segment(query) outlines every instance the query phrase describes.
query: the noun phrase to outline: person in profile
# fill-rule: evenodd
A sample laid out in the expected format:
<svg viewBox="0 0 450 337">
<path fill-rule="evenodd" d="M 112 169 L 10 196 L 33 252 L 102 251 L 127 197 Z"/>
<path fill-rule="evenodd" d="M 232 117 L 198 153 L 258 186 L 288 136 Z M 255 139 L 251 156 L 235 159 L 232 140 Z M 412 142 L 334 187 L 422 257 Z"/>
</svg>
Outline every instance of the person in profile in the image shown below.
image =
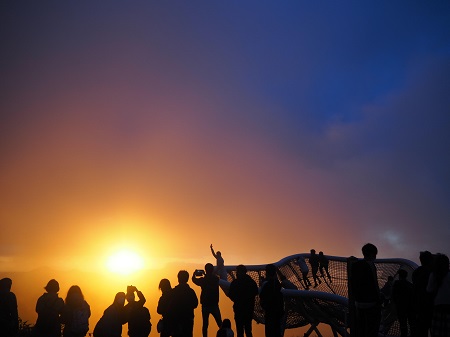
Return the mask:
<svg viewBox="0 0 450 337">
<path fill-rule="evenodd" d="M 215 252 L 213 248 L 213 246 L 211 243 L 210 248 L 211 252 L 213 256 L 216 260 L 216 266 L 214 272 L 217 275 L 222 279 L 226 280 L 227 279 L 227 275 L 224 264 L 224 260 L 220 251 Z"/>
<path fill-rule="evenodd" d="M 410 327 L 414 324 L 413 295 L 414 297 L 413 284 L 407 280 L 408 272 L 403 269 L 398 270 L 399 279 L 394 282 L 392 289 L 392 300 L 395 306 L 400 326 L 401 337 L 408 337 L 408 323 Z"/>
<path fill-rule="evenodd" d="M 179 284 L 172 289 L 172 296 L 173 328 L 173 337 L 193 337 L 194 315 L 194 310 L 198 305 L 198 299 L 194 290 L 188 285 L 189 273 L 184 270 L 180 270 L 177 275 Z"/>
<path fill-rule="evenodd" d="M 428 251 L 423 251 L 419 253 L 419 258 L 421 265 L 412 272 L 412 282 L 414 287 L 415 301 L 415 319 L 416 323 L 414 329 L 414 336 L 421 337 L 428 337 L 428 333 L 431 327 L 433 307 L 433 294 L 426 291 L 429 278 L 432 270 L 433 260 L 433 254 Z"/>
<path fill-rule="evenodd" d="M 362 248 L 364 259 L 352 263 L 350 267 L 349 284 L 352 295 L 354 300 L 356 313 L 356 320 L 355 325 L 352 330 L 352 336 L 355 331 L 355 335 L 359 337 L 378 337 L 378 333 L 381 319 L 381 305 L 380 292 L 378 283 L 376 267 L 374 263 L 378 252 L 377 247 L 371 243 L 367 243 Z"/>
<path fill-rule="evenodd" d="M 5 337 L 15 336 L 17 334 L 19 326 L 17 300 L 15 295 L 12 291 L 11 293 L 12 281 L 10 278 L 4 278 L 0 280 L 0 336 Z"/>
<path fill-rule="evenodd" d="M 126 295 L 124 292 L 118 292 L 115 296 L 113 303 L 104 311 L 103 315 L 97 323 L 94 329 L 93 334 L 94 337 L 121 337 L 122 331 L 122 325 L 127 322 L 127 320 L 124 307 Z"/>
<path fill-rule="evenodd" d="M 59 289 L 59 283 L 52 278 L 44 288 L 46 292 L 38 298 L 36 306 L 36 311 L 38 315 L 36 323 L 33 331 L 36 336 L 56 337 L 61 336 L 61 316 L 64 306 L 64 300 L 58 296 Z"/>
<path fill-rule="evenodd" d="M 210 263 L 205 264 L 205 272 L 196 270 L 192 276 L 192 282 L 201 288 L 200 302 L 202 307 L 202 337 L 208 337 L 209 314 L 213 316 L 219 329 L 222 324 L 221 314 L 219 306 L 219 277 L 214 274 L 214 266 Z"/>
<path fill-rule="evenodd" d="M 318 285 L 319 284 L 323 283 L 322 282 L 318 276 L 317 274 L 319 270 L 319 258 L 314 249 L 311 249 L 310 252 L 309 262 L 311 266 L 312 278 L 313 276 L 314 283 L 314 287 L 315 289 Z"/>
<path fill-rule="evenodd" d="M 321 276 L 324 280 L 325 282 L 325 275 L 327 276 L 330 283 L 332 283 L 332 279 L 331 276 L 329 272 L 329 261 L 322 251 L 320 251 L 318 255 L 319 269 Z"/>
<path fill-rule="evenodd" d="M 449 260 L 447 255 L 439 253 L 435 255 L 433 268 L 428 282 L 427 289 L 429 293 L 434 294 L 432 323 L 431 326 L 431 337 L 450 337 L 450 283 Z"/>
<path fill-rule="evenodd" d="M 227 337 L 234 337 L 234 333 L 231 327 L 231 321 L 228 319 L 224 319 L 220 328 L 217 332 L 216 337 L 222 337 L 220 336 Z"/>
<path fill-rule="evenodd" d="M 254 310 L 255 299 L 258 294 L 258 287 L 256 283 L 247 273 L 247 268 L 242 264 L 237 266 L 236 271 L 236 278 L 231 283 L 229 289 L 228 296 L 233 302 L 233 308 L 237 337 L 244 337 L 244 331 L 246 336 L 247 337 L 252 337 L 252 322 Z"/>
<path fill-rule="evenodd" d="M 301 272 L 304 285 L 304 287 L 307 291 L 311 285 L 311 283 L 308 277 L 309 269 L 309 268 L 306 263 L 305 259 L 301 256 L 300 255 L 297 259 L 297 263 L 299 267 Z"/>
<path fill-rule="evenodd" d="M 91 314 L 90 308 L 89 304 L 85 300 L 83 294 L 79 286 L 74 285 L 69 288 L 67 295 L 65 299 L 65 304 L 62 313 L 61 317 L 61 321 L 64 325 L 63 332 L 63 337 L 82 337 L 86 335 L 89 330 L 89 318 Z"/>
<path fill-rule="evenodd" d="M 128 286 L 127 288 L 126 299 L 128 303 L 124 307 L 125 314 L 128 325 L 128 335 L 131 337 L 147 337 L 150 333 L 151 329 L 150 314 L 148 309 L 144 305 L 146 300 L 142 292 L 138 290 L 135 286 Z M 140 300 L 136 301 L 136 300 L 135 292 Z"/>
<path fill-rule="evenodd" d="M 281 290 L 281 285 L 277 277 L 276 267 L 272 264 L 268 264 L 265 269 L 266 273 L 266 281 L 262 286 L 260 294 L 260 300 L 261 306 L 265 312 L 264 319 L 265 317 L 265 337 L 281 337 L 282 321 L 284 313 L 284 299 Z"/>
<path fill-rule="evenodd" d="M 159 299 L 157 307 L 157 313 L 161 315 L 162 317 L 158 323 L 157 329 L 161 337 L 168 337 L 172 335 L 172 327 L 173 323 L 172 314 L 172 289 L 170 281 L 167 279 L 161 279 L 159 284 L 159 288 L 161 291 L 161 296 Z"/>
</svg>

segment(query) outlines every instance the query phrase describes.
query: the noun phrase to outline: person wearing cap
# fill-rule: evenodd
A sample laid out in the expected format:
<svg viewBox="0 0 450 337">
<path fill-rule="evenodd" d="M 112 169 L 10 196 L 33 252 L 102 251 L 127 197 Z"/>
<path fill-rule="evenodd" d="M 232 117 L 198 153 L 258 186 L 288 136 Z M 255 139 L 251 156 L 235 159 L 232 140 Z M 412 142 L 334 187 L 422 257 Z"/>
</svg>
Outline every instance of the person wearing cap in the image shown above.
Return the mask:
<svg viewBox="0 0 450 337">
<path fill-rule="evenodd" d="M 47 291 L 37 299 L 36 310 L 38 317 L 34 327 L 34 331 L 37 336 L 48 337 L 59 337 L 61 334 L 61 329 L 60 316 L 64 307 L 64 300 L 58 296 L 59 289 L 59 283 L 52 278 L 44 288 Z"/>
</svg>

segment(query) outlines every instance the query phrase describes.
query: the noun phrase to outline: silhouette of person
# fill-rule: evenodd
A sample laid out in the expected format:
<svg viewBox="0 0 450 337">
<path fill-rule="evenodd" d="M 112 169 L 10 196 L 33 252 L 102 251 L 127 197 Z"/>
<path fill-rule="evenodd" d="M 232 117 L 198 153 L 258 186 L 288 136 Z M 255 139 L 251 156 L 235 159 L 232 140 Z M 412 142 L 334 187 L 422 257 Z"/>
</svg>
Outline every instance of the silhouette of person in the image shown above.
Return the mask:
<svg viewBox="0 0 450 337">
<path fill-rule="evenodd" d="M 236 278 L 231 283 L 229 289 L 228 296 L 233 302 L 234 319 L 235 319 L 237 337 L 243 337 L 245 332 L 246 337 L 252 337 L 252 321 L 254 310 L 255 298 L 258 294 L 258 287 L 255 281 L 247 274 L 247 268 L 243 265 L 238 265 L 236 269 Z"/>
<path fill-rule="evenodd" d="M 260 294 L 260 298 L 261 306 L 265 312 L 265 337 L 281 337 L 281 323 L 284 312 L 284 299 L 281 290 L 281 285 L 277 278 L 276 267 L 272 264 L 268 264 L 265 269 L 266 273 L 266 282 L 262 286 Z"/>
<path fill-rule="evenodd" d="M 415 301 L 415 319 L 416 323 L 414 329 L 414 336 L 419 337 L 428 337 L 428 333 L 431 327 L 433 307 L 433 295 L 426 291 L 429 278 L 431 273 L 433 261 L 433 254 L 428 251 L 420 252 L 419 258 L 421 265 L 413 271 L 412 278 L 412 282 L 414 287 Z"/>
<path fill-rule="evenodd" d="M 390 275 L 389 275 L 387 280 L 385 284 L 383 286 L 380 291 L 381 298 L 383 306 L 386 307 L 388 306 L 391 300 L 392 296 L 392 292 L 394 281 L 394 277 Z"/>
<path fill-rule="evenodd" d="M 324 280 L 325 280 L 325 273 L 328 278 L 329 282 L 332 283 L 332 279 L 330 274 L 329 271 L 329 262 L 328 258 L 324 255 L 322 251 L 320 251 L 318 255 L 319 269 L 321 275 Z"/>
<path fill-rule="evenodd" d="M 168 337 L 172 335 L 172 328 L 173 322 L 171 306 L 172 308 L 172 289 L 170 281 L 167 279 L 162 279 L 159 284 L 159 288 L 162 294 L 158 302 L 157 309 L 158 314 L 162 315 L 162 322 L 160 326 L 160 337 Z"/>
<path fill-rule="evenodd" d="M 392 325 L 397 319 L 394 308 L 393 302 L 391 301 L 392 297 L 392 289 L 394 282 L 394 276 L 389 275 L 386 282 L 383 286 L 380 291 L 381 311 L 381 317 L 380 332 L 385 335 L 389 332 L 389 330 Z"/>
<path fill-rule="evenodd" d="M 58 296 L 59 289 L 59 283 L 52 278 L 44 288 L 46 292 L 38 298 L 36 306 L 36 311 L 38 315 L 36 323 L 34 327 L 34 333 L 39 336 L 54 337 L 59 337 L 61 334 L 61 327 L 60 316 L 64 307 L 64 300 Z"/>
<path fill-rule="evenodd" d="M 305 259 L 301 256 L 297 258 L 297 263 L 299 267 L 302 274 L 303 281 L 305 289 L 308 290 L 311 285 L 311 283 L 308 278 L 309 268 L 306 263 Z"/>
<path fill-rule="evenodd" d="M 213 248 L 213 247 L 212 243 L 210 246 L 211 252 L 214 257 L 216 260 L 215 274 L 217 274 L 220 278 L 225 280 L 227 279 L 227 275 L 224 264 L 224 260 L 220 251 L 215 252 Z"/>
<path fill-rule="evenodd" d="M 314 249 L 311 249 L 310 252 L 309 262 L 311 266 L 312 278 L 313 276 L 314 283 L 314 287 L 316 287 L 322 282 L 318 276 L 317 277 L 317 273 L 319 269 L 319 258 Z"/>
<path fill-rule="evenodd" d="M 414 294 L 413 287 L 412 283 L 407 280 L 407 276 L 408 274 L 406 270 L 400 269 L 398 272 L 399 280 L 395 281 L 392 288 L 392 299 L 396 308 L 398 318 L 400 326 L 401 337 L 408 337 L 408 323 L 411 327 L 414 323 L 414 317 L 413 319 L 414 311 L 413 305 L 414 303 L 413 299 Z"/>
<path fill-rule="evenodd" d="M 277 273 L 279 277 L 281 286 L 284 289 L 298 290 L 297 286 L 289 280 L 287 279 L 288 278 L 277 269 Z M 281 330 L 283 333 L 281 334 L 283 337 L 287 323 L 287 313 L 285 310 L 282 321 Z"/>
<path fill-rule="evenodd" d="M 128 286 L 127 288 L 126 299 L 128 303 L 124 307 L 125 314 L 128 325 L 128 335 L 131 337 L 147 337 L 150 333 L 151 329 L 150 316 L 149 310 L 144 306 L 146 300 L 142 292 L 138 290 L 135 286 Z M 135 292 L 140 300 L 136 302 L 135 296 Z"/>
<path fill-rule="evenodd" d="M 14 336 L 17 334 L 19 326 L 17 300 L 15 295 L 12 291 L 11 293 L 12 281 L 10 278 L 4 278 L 0 280 L 0 337 L 7 337 Z"/>
<path fill-rule="evenodd" d="M 193 283 L 201 287 L 200 301 L 202 308 L 202 333 L 203 337 L 207 337 L 208 332 L 209 318 L 210 313 L 214 318 L 218 327 L 222 326 L 222 321 L 219 306 L 219 277 L 214 274 L 214 266 L 210 263 L 205 264 L 205 274 L 199 275 L 195 272 L 193 273 L 192 278 Z"/>
<path fill-rule="evenodd" d="M 81 337 L 86 335 L 89 330 L 89 318 L 91 314 L 90 308 L 89 304 L 85 300 L 83 294 L 79 286 L 74 285 L 69 288 L 65 301 L 65 304 L 62 313 L 61 317 L 61 321 L 64 325 L 63 332 L 63 337 Z"/>
<path fill-rule="evenodd" d="M 228 319 L 224 319 L 220 328 L 217 332 L 216 337 L 221 337 L 219 336 L 228 337 L 234 337 L 234 333 L 231 327 L 231 321 Z"/>
<path fill-rule="evenodd" d="M 450 283 L 449 260 L 448 256 L 444 254 L 436 254 L 433 269 L 430 275 L 427 287 L 427 291 L 435 295 L 433 305 L 433 312 L 431 330 L 431 337 L 450 337 Z"/>
<path fill-rule="evenodd" d="M 93 333 L 94 337 L 120 337 L 122 333 L 122 325 L 126 323 L 127 319 L 124 307 L 125 301 L 126 296 L 124 292 L 118 292 L 115 296 L 113 303 L 104 311 L 103 315 L 97 323 L 94 329 Z"/>
<path fill-rule="evenodd" d="M 354 262 L 351 267 L 350 285 L 354 300 L 356 311 L 356 325 L 353 330 L 356 330 L 356 336 L 361 337 L 377 337 L 380 325 L 381 317 L 381 307 L 380 292 L 378 284 L 377 273 L 374 261 L 378 252 L 377 247 L 369 242 L 362 247 L 362 252 L 365 259 Z"/>
<path fill-rule="evenodd" d="M 194 315 L 194 310 L 198 305 L 198 298 L 193 289 L 188 285 L 189 273 L 182 269 L 177 275 L 179 284 L 172 289 L 172 300 L 173 320 L 174 324 L 173 329 L 173 337 L 193 337 Z"/>
</svg>

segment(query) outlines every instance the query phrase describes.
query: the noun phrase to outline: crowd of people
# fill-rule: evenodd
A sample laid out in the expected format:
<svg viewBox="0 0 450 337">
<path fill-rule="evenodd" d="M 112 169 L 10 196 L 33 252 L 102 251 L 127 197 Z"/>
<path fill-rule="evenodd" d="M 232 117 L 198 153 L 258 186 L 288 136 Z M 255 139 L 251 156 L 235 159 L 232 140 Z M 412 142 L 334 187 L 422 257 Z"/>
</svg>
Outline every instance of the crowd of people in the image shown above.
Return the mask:
<svg viewBox="0 0 450 337">
<path fill-rule="evenodd" d="M 402 268 L 394 275 L 390 276 L 384 286 L 380 290 L 375 261 L 378 251 L 376 246 L 369 243 L 362 247 L 363 259 L 348 258 L 348 270 L 350 307 L 354 314 L 350 321 L 351 335 L 359 337 L 374 337 L 389 330 L 389 319 L 385 316 L 381 325 L 383 313 L 395 311 L 400 324 L 401 336 L 426 337 L 430 331 L 432 337 L 450 336 L 450 278 L 448 257 L 443 254 L 432 254 L 427 251 L 419 253 L 421 265 L 411 275 L 412 282 L 408 281 L 408 272 Z M 204 270 L 194 270 L 190 281 L 201 289 L 200 300 L 189 284 L 190 275 L 186 270 L 179 270 L 177 277 L 178 283 L 174 288 L 166 277 L 158 283 L 161 294 L 157 306 L 157 313 L 161 315 L 156 327 L 161 337 L 193 337 L 194 312 L 200 303 L 202 318 L 202 337 L 208 337 L 209 316 L 213 317 L 217 326 L 216 337 L 234 337 L 231 321 L 222 317 L 219 305 L 219 295 L 220 279 L 226 279 L 226 272 L 221 252 L 215 252 L 211 244 L 211 252 L 217 264 L 206 263 Z M 237 266 L 235 275 L 226 294 L 233 303 L 236 337 L 252 337 L 252 323 L 257 295 L 264 313 L 265 337 L 281 337 L 284 331 L 285 307 L 282 289 L 298 289 L 295 285 L 286 278 L 274 264 L 268 264 L 265 268 L 265 277 L 260 287 L 248 274 L 245 265 Z M 45 287 L 46 292 L 38 299 L 36 305 L 37 319 L 31 334 L 36 337 L 84 337 L 89 330 L 90 307 L 78 285 L 71 286 L 64 300 L 58 296 L 59 283 L 52 278 Z M 93 329 L 93 337 L 121 337 L 123 324 L 128 324 L 128 336 L 133 337 L 148 337 L 152 328 L 149 311 L 145 306 L 146 300 L 142 292 L 134 286 L 128 286 L 125 292 L 118 292 Z M 0 337 L 14 337 L 19 329 L 16 296 L 11 290 L 12 280 L 4 277 L 0 282 Z M 323 282 L 332 283 L 328 260 L 324 254 L 311 249 L 308 259 L 315 288 Z M 312 285 L 309 276 L 309 266 L 301 255 L 296 261 L 302 275 L 300 282 L 307 291 Z"/>
<path fill-rule="evenodd" d="M 362 247 L 363 259 L 361 260 L 354 258 L 349 259 L 349 295 L 354 313 L 352 320 L 352 336 L 363 337 L 377 337 L 381 334 L 386 334 L 394 321 L 398 318 L 401 337 L 428 337 L 430 332 L 432 337 L 450 337 L 450 285 L 449 258 L 444 254 L 433 254 L 428 251 L 420 252 L 420 260 L 421 264 L 411 275 L 412 282 L 408 280 L 408 271 L 401 269 L 397 271 L 396 275 L 390 275 L 383 287 L 379 290 L 379 283 L 376 266 L 374 262 L 378 253 L 378 249 L 375 245 L 368 243 Z M 390 320 L 385 313 L 397 313 Z"/>
</svg>

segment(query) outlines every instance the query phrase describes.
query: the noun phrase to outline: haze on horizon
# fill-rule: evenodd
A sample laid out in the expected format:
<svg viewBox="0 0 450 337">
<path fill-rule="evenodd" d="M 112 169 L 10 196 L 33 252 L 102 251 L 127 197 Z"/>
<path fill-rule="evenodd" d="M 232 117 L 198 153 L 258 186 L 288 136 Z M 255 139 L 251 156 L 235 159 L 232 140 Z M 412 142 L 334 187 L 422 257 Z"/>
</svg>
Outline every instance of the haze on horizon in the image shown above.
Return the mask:
<svg viewBox="0 0 450 337">
<path fill-rule="evenodd" d="M 0 12 L 0 79 L 0 271 L 24 271 L 46 266 L 59 269 L 101 270 L 117 249 L 131 249 L 144 258 L 145 268 L 159 268 L 167 264 L 202 263 L 210 259 L 209 244 L 223 252 L 226 264 L 264 264 L 314 248 L 332 256 L 361 256 L 360 247 L 368 241 L 378 245 L 380 257 L 402 257 L 417 261 L 420 250 L 449 253 L 450 221 L 450 7 L 450 2 L 380 1 L 373 3 L 287 1 L 281 4 L 267 1 L 225 2 L 142 1 L 66 2 L 47 1 L 7 1 Z"/>
</svg>

